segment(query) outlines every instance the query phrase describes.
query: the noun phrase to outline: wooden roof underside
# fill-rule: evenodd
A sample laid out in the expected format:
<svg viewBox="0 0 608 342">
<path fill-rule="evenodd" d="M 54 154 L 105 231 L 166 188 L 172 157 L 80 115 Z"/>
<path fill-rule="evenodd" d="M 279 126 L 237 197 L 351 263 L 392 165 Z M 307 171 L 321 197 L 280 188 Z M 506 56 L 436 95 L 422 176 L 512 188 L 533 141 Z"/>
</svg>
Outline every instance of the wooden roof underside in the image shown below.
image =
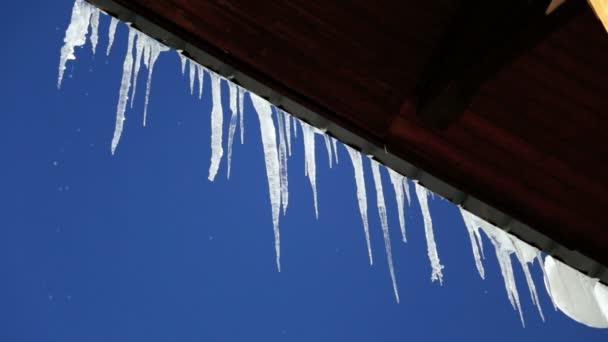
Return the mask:
<svg viewBox="0 0 608 342">
<path fill-rule="evenodd" d="M 608 146 L 605 142 L 608 119 L 608 35 L 584 1 L 570 0 L 548 17 L 543 13 L 548 1 L 513 1 L 501 6 L 495 2 L 444 0 L 415 1 L 363 0 L 336 1 L 314 0 L 241 1 L 231 0 L 87 0 L 224 75 L 230 75 L 241 84 L 305 120 L 369 154 L 483 218 L 515 234 L 586 273 L 608 282 L 608 232 L 603 211 L 608 209 Z"/>
</svg>

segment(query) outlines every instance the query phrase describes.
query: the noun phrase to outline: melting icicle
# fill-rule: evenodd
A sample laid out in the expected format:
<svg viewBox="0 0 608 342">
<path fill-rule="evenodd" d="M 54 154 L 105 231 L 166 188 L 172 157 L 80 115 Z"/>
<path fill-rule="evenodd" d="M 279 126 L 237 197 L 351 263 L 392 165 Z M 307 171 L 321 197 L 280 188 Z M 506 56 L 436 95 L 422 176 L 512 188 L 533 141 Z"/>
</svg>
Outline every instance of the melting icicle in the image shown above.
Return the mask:
<svg viewBox="0 0 608 342">
<path fill-rule="evenodd" d="M 92 10 L 91 21 L 91 30 L 90 41 L 91 41 L 93 56 L 96 52 L 96 48 L 98 43 L 99 37 L 99 26 L 100 14 L 99 10 Z"/>
<path fill-rule="evenodd" d="M 229 126 L 229 130 L 227 150 L 227 178 L 230 179 L 231 167 L 231 163 L 233 144 L 234 135 L 236 130 L 237 120 L 237 91 L 238 93 L 237 86 L 233 83 L 228 81 L 229 96 L 229 100 L 231 115 Z"/>
<path fill-rule="evenodd" d="M 385 246 L 386 255 L 394 293 L 397 303 L 400 301 L 396 280 L 392 256 L 390 236 L 388 225 L 386 209 L 383 191 L 381 176 L 379 168 L 379 163 L 370 158 L 373 177 L 376 191 L 378 212 L 380 217 L 381 224 Z"/>
<path fill-rule="evenodd" d="M 240 131 L 240 138 L 241 144 L 244 144 L 244 101 L 245 91 L 242 87 L 238 87 L 239 111 L 239 119 L 240 119 L 239 123 Z"/>
<path fill-rule="evenodd" d="M 404 189 L 403 185 L 404 177 L 396 172 L 390 169 L 388 169 L 391 181 L 395 192 L 395 196 L 397 204 L 400 228 L 402 236 L 402 241 L 406 242 L 405 220 L 404 213 Z"/>
<path fill-rule="evenodd" d="M 196 71 L 197 69 L 195 64 L 194 61 L 190 60 L 189 61 L 189 82 L 191 95 L 195 94 L 194 93 L 194 84 L 196 76 Z"/>
<path fill-rule="evenodd" d="M 223 112 L 221 100 L 221 81 L 220 76 L 214 73 L 210 73 L 211 79 L 212 100 L 211 125 L 211 148 L 212 154 L 208 180 L 213 181 L 218 171 L 220 162 L 223 155 L 222 140 L 223 118 Z M 191 70 L 193 70 L 192 63 L 191 64 Z"/>
<path fill-rule="evenodd" d="M 136 92 L 137 85 L 139 72 L 141 68 L 141 62 L 143 58 L 143 54 L 145 46 L 145 42 L 143 38 L 143 34 L 136 32 L 135 56 L 135 60 L 133 80 L 133 84 L 131 96 L 131 108 L 133 108 L 134 100 Z"/>
<path fill-rule="evenodd" d="M 142 34 L 145 43 L 147 55 L 145 57 L 145 61 L 148 71 L 146 91 L 144 109 L 143 122 L 143 126 L 146 126 L 147 114 L 150 95 L 152 78 L 153 73 L 156 61 L 161 53 L 169 50 L 169 48 L 155 40 L 149 37 Z"/>
<path fill-rule="evenodd" d="M 199 99 L 201 99 L 203 94 L 203 90 L 204 72 L 204 68 L 202 65 L 198 64 L 196 64 L 198 77 L 199 89 Z M 233 82 L 228 82 L 231 83 Z"/>
<path fill-rule="evenodd" d="M 360 213 L 363 224 L 370 265 L 373 265 L 373 259 L 370 239 L 367 210 L 367 198 L 364 175 L 362 159 L 361 154 L 350 147 L 345 145 L 347 151 L 349 155 L 353 165 L 356 185 L 357 199 Z"/>
<path fill-rule="evenodd" d="M 521 264 L 530 293 L 531 298 L 534 305 L 536 306 L 542 321 L 545 321 L 544 317 L 536 289 L 535 284 L 532 278 L 529 266 L 535 262 L 540 256 L 540 251 L 537 249 L 527 244 L 512 236 L 511 235 L 511 239 L 515 249 L 515 253 L 519 262 Z"/>
<path fill-rule="evenodd" d="M 326 148 L 328 155 L 329 163 L 329 167 L 332 168 L 332 161 L 333 159 L 332 150 L 330 138 L 326 133 L 321 132 L 322 135 L 324 139 Z"/>
<path fill-rule="evenodd" d="M 185 69 L 188 62 L 188 60 L 183 54 L 179 53 L 178 53 L 180 59 L 181 65 L 182 77 L 185 73 Z"/>
<path fill-rule="evenodd" d="M 288 153 L 289 157 L 290 156 L 292 155 L 291 148 L 291 122 L 290 115 L 282 110 L 283 117 L 283 120 L 285 124 L 285 130 Z"/>
<path fill-rule="evenodd" d="M 265 159 L 266 168 L 269 188 L 269 193 L 272 210 L 272 215 L 275 243 L 276 262 L 279 273 L 281 271 L 280 258 L 280 241 L 279 220 L 281 193 L 280 169 L 276 141 L 276 134 L 274 125 L 271 114 L 272 114 L 271 105 L 265 100 L 254 94 L 250 94 L 251 101 L 258 115 L 260 123 L 260 128 Z"/>
<path fill-rule="evenodd" d="M 133 69 L 133 53 L 132 53 L 135 36 L 136 33 L 134 29 L 129 28 L 128 46 L 126 55 L 123 66 L 123 73 L 119 95 L 119 101 L 117 107 L 117 114 L 114 134 L 111 145 L 111 152 L 114 154 L 120 140 L 123 129 L 125 118 L 125 114 L 128 98 L 128 94 L 131 84 L 131 80 Z"/>
<path fill-rule="evenodd" d="M 288 184 L 287 151 L 285 137 L 285 133 L 284 117 L 282 111 L 276 109 L 275 113 L 277 118 L 279 134 L 279 150 L 278 148 L 279 156 L 280 169 L 281 191 L 281 200 L 283 212 L 284 216 L 288 206 Z"/>
<path fill-rule="evenodd" d="M 316 171 L 315 148 L 315 135 L 313 127 L 302 121 L 300 121 L 302 129 L 303 135 L 305 155 L 305 161 L 306 175 L 309 179 L 312 188 L 315 213 L 316 218 L 318 219 L 318 205 L 317 200 L 316 177 Z"/>
<path fill-rule="evenodd" d="M 59 74 L 57 86 L 60 89 L 68 60 L 76 60 L 74 53 L 75 48 L 83 46 L 86 42 L 86 37 L 92 14 L 98 10 L 82 0 L 76 0 L 72 10 L 71 21 L 65 33 L 64 44 L 61 50 L 59 69 Z"/>
<path fill-rule="evenodd" d="M 332 137 L 331 139 L 332 141 L 334 153 L 335 159 L 336 164 L 339 164 L 338 154 L 337 143 L 337 139 L 336 139 Z"/>
<path fill-rule="evenodd" d="M 485 280 L 485 270 L 483 266 L 482 260 L 482 254 L 480 254 L 480 249 L 482 249 L 482 241 L 480 235 L 478 234 L 479 228 L 482 224 L 480 219 L 474 215 L 461 208 L 460 211 L 467 229 L 470 241 L 471 241 L 472 249 L 476 267 L 481 278 Z"/>
<path fill-rule="evenodd" d="M 111 21 L 109 27 L 109 31 L 108 37 L 109 37 L 107 50 L 106 51 L 106 55 L 110 56 L 109 55 L 111 51 L 114 42 L 118 21 L 115 17 L 111 17 Z"/>
<path fill-rule="evenodd" d="M 406 177 L 403 177 L 403 186 L 404 190 L 407 200 L 408 205 L 412 204 L 411 203 L 411 201 L 410 190 L 409 185 Z"/>
<path fill-rule="evenodd" d="M 529 290 L 532 301 L 536 306 L 542 319 L 544 319 L 537 292 L 528 266 L 536 260 L 540 260 L 542 267 L 542 258 L 539 250 L 524 243 L 515 237 L 508 234 L 502 230 L 468 212 L 461 208 L 460 211 L 469 234 L 473 250 L 476 266 L 483 279 L 484 277 L 484 269 L 481 260 L 483 257 L 482 241 L 479 230 L 483 230 L 491 241 L 494 247 L 504 281 L 507 294 L 509 300 L 514 309 L 518 311 L 522 325 L 525 325 L 518 292 L 515 281 L 511 259 L 511 255 L 515 254 L 522 267 Z M 551 291 L 548 291 L 551 297 Z"/>
<path fill-rule="evenodd" d="M 442 284 L 443 277 L 442 270 L 444 267 L 440 262 L 437 250 L 432 224 L 432 217 L 431 217 L 428 205 L 428 190 L 416 183 L 416 193 L 418 197 L 424 221 L 425 235 L 427 242 L 427 252 L 431 263 L 432 271 L 431 279 L 434 281 L 439 280 L 440 284 Z"/>
</svg>

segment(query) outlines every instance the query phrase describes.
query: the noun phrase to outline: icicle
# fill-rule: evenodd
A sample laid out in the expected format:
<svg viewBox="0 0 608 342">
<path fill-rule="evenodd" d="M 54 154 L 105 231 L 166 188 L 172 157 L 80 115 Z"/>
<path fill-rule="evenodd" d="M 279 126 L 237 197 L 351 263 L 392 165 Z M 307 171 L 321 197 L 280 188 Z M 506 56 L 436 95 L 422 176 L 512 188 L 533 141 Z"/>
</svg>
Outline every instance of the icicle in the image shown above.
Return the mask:
<svg viewBox="0 0 608 342">
<path fill-rule="evenodd" d="M 404 190 L 407 200 L 408 206 L 411 205 L 411 201 L 410 190 L 408 182 L 406 177 L 403 177 L 403 186 Z"/>
<path fill-rule="evenodd" d="M 519 314 L 522 325 L 525 325 L 524 319 L 512 266 L 511 255 L 515 254 L 522 267 L 532 300 L 532 302 L 536 305 L 542 320 L 544 318 L 534 283 L 530 273 L 529 264 L 541 259 L 540 251 L 522 242 L 515 237 L 508 234 L 502 230 L 461 208 L 460 211 L 468 231 L 472 246 L 476 265 L 481 276 L 484 278 L 484 269 L 481 260 L 483 257 L 483 245 L 479 230 L 483 230 L 490 240 L 494 247 L 503 278 L 507 296 L 512 306 Z"/>
<path fill-rule="evenodd" d="M 223 116 L 223 112 L 221 100 L 221 81 L 219 75 L 210 72 L 211 80 L 212 100 L 213 102 L 211 116 L 211 149 L 212 153 L 208 179 L 212 181 L 215 179 L 223 153 L 222 142 Z M 191 70 L 193 70 L 192 63 L 191 64 Z"/>
<path fill-rule="evenodd" d="M 128 46 L 126 55 L 123 66 L 123 73 L 119 95 L 119 101 L 117 107 L 117 114 L 115 128 L 111 146 L 111 152 L 114 154 L 120 140 L 123 129 L 125 118 L 125 114 L 128 98 L 128 94 L 131 84 L 131 80 L 133 69 L 133 45 L 135 37 L 135 29 L 129 28 Z"/>
<path fill-rule="evenodd" d="M 285 124 L 285 129 L 286 139 L 288 151 L 288 155 L 291 156 L 292 152 L 291 151 L 291 122 L 290 115 L 282 110 L 283 117 L 284 115 L 283 120 Z"/>
<path fill-rule="evenodd" d="M 178 55 L 180 59 L 181 64 L 181 68 L 182 76 L 185 75 L 185 69 L 188 62 L 188 60 L 183 54 L 179 53 L 178 54 Z"/>
<path fill-rule="evenodd" d="M 238 93 L 237 87 L 234 83 L 228 82 L 229 95 L 229 99 L 231 115 L 229 126 L 229 130 L 227 150 L 227 178 L 230 179 L 231 167 L 231 163 L 233 144 L 234 135 L 236 130 L 237 120 L 237 91 Z"/>
<path fill-rule="evenodd" d="M 192 96 L 194 93 L 194 84 L 196 76 L 195 74 L 196 72 L 196 67 L 194 61 L 190 60 L 189 61 L 189 77 L 190 91 Z"/>
<path fill-rule="evenodd" d="M 442 284 L 443 277 L 442 270 L 444 267 L 440 262 L 437 250 L 432 224 L 432 217 L 431 217 L 428 205 L 428 191 L 423 187 L 416 183 L 416 193 L 418 197 L 424 221 L 425 230 L 425 234 L 427 242 L 427 252 L 431 263 L 432 271 L 431 279 L 434 281 L 439 280 L 440 284 Z"/>
<path fill-rule="evenodd" d="M 305 155 L 305 159 L 306 175 L 309 179 L 312 188 L 315 213 L 316 218 L 318 219 L 318 206 L 317 199 L 316 176 L 315 143 L 315 139 L 313 127 L 302 121 L 300 121 L 302 129 L 303 135 Z"/>
<path fill-rule="evenodd" d="M 115 37 L 118 21 L 115 17 L 111 17 L 111 21 L 109 27 L 109 33 L 108 38 L 109 36 L 108 46 L 106 51 L 106 55 L 109 56 L 110 53 L 112 48 Z"/>
<path fill-rule="evenodd" d="M 145 42 L 142 33 L 136 31 L 135 40 L 136 38 L 135 51 L 135 60 L 133 80 L 133 84 L 131 96 L 131 108 L 133 108 L 134 100 L 136 92 L 137 85 L 139 72 L 141 67 L 141 63 L 145 46 Z"/>
<path fill-rule="evenodd" d="M 344 144 L 352 162 L 354 171 L 356 186 L 357 199 L 360 213 L 363 224 L 370 265 L 373 265 L 373 259 L 370 239 L 367 210 L 367 197 L 365 184 L 364 173 L 361 154 L 350 147 Z"/>
<path fill-rule="evenodd" d="M 402 237 L 402 241 L 406 242 L 405 220 L 404 213 L 404 192 L 403 183 L 404 177 L 396 172 L 390 169 L 388 169 L 391 181 L 395 192 L 400 226 Z"/>
<path fill-rule="evenodd" d="M 95 55 L 99 37 L 99 26 L 100 14 L 99 10 L 92 10 L 91 21 L 91 31 L 90 40 L 91 42 L 93 55 Z"/>
<path fill-rule="evenodd" d="M 294 117 L 292 117 L 293 121 L 292 128 L 293 126 L 294 133 L 294 137 L 297 138 L 298 138 L 297 122 L 301 120 L 299 120 Z"/>
<path fill-rule="evenodd" d="M 460 208 L 460 212 L 463 218 L 465 225 L 467 229 L 472 248 L 472 250 L 477 270 L 481 278 L 485 280 L 485 270 L 481 261 L 482 257 L 480 253 L 480 249 L 482 248 L 482 241 L 478 233 L 480 225 L 479 218 L 463 209 L 464 208 Z"/>
<path fill-rule="evenodd" d="M 338 164 L 339 164 L 338 154 L 337 143 L 337 139 L 336 139 L 332 137 L 331 139 L 332 141 L 334 153 L 335 159 L 335 163 Z"/>
<path fill-rule="evenodd" d="M 242 87 L 238 87 L 239 108 L 239 119 L 240 119 L 239 123 L 240 133 L 240 138 L 241 144 L 244 144 L 244 101 L 245 91 Z"/>
<path fill-rule="evenodd" d="M 71 21 L 65 33 L 64 44 L 61 50 L 59 69 L 59 75 L 57 85 L 60 89 L 62 82 L 66 67 L 67 61 L 76 59 L 74 52 L 75 47 L 83 46 L 86 42 L 86 37 L 90 23 L 92 13 L 98 10 L 87 3 L 81 0 L 76 0 L 74 4 L 71 17 Z"/>
<path fill-rule="evenodd" d="M 259 117 L 261 134 L 264 153 L 269 189 L 270 200 L 272 209 L 272 215 L 275 243 L 276 262 L 279 273 L 281 271 L 280 258 L 280 240 L 279 221 L 281 189 L 280 172 L 279 159 L 277 150 L 275 129 L 271 114 L 271 105 L 265 100 L 254 94 L 250 94 L 251 101 Z"/>
<path fill-rule="evenodd" d="M 510 236 L 513 244 L 515 248 L 515 253 L 518 260 L 524 272 L 525 277 L 530 293 L 531 298 L 534 305 L 536 306 L 542 321 L 545 321 L 544 317 L 536 289 L 535 284 L 532 278 L 529 266 L 537 259 L 540 254 L 539 250 L 521 241 L 514 236 Z"/>
<path fill-rule="evenodd" d="M 328 155 L 329 163 L 329 167 L 332 168 L 332 161 L 333 159 L 332 150 L 330 138 L 326 133 L 322 132 L 321 133 L 324 139 L 326 148 Z"/>
<path fill-rule="evenodd" d="M 378 162 L 370 158 L 373 177 L 376 191 L 378 212 L 380 217 L 381 224 L 385 246 L 386 255 L 394 293 L 397 303 L 400 301 L 396 280 L 392 256 L 390 236 L 388 225 L 386 209 L 381 178 Z"/>
<path fill-rule="evenodd" d="M 148 68 L 147 84 L 146 91 L 144 109 L 143 122 L 143 126 L 146 126 L 147 115 L 151 86 L 152 78 L 155 64 L 160 54 L 163 52 L 169 51 L 169 48 L 155 40 L 147 36 L 144 36 L 146 51 L 145 61 Z"/>
<path fill-rule="evenodd" d="M 284 117 L 282 111 L 276 109 L 275 112 L 277 118 L 279 134 L 279 146 L 278 150 L 279 154 L 280 171 L 281 189 L 281 200 L 283 212 L 284 216 L 288 206 L 288 178 L 287 151 L 285 138 L 285 134 Z"/>
<path fill-rule="evenodd" d="M 196 64 L 198 77 L 199 89 L 199 99 L 201 99 L 203 94 L 203 90 L 204 72 L 204 67 L 199 64 Z M 231 83 L 233 82 L 228 82 Z"/>
</svg>

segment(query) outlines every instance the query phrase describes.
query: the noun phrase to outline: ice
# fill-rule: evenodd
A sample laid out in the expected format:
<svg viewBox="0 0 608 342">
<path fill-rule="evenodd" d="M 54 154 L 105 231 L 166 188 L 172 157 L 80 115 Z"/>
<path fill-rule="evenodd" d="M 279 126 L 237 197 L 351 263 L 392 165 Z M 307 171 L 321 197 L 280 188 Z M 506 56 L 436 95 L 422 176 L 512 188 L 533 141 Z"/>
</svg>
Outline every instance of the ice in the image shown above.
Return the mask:
<svg viewBox="0 0 608 342">
<path fill-rule="evenodd" d="M 199 99 L 202 99 L 203 92 L 204 72 L 204 68 L 202 65 L 198 64 L 196 64 L 197 72 L 198 76 L 199 92 Z M 236 106 L 235 104 L 235 108 L 236 110 Z M 233 82 L 228 82 L 231 83 Z"/>
<path fill-rule="evenodd" d="M 138 33 L 136 34 L 135 53 L 135 60 L 133 80 L 133 84 L 131 96 L 131 108 L 133 108 L 134 100 L 136 92 L 137 85 L 139 72 L 141 67 L 141 62 L 143 58 L 144 46 L 145 43 L 142 35 Z"/>
<path fill-rule="evenodd" d="M 596 299 L 596 301 L 607 322 L 608 322 L 608 287 L 598 282 L 597 282 L 594 289 L 594 295 Z"/>
<path fill-rule="evenodd" d="M 96 50 L 99 38 L 99 27 L 100 15 L 100 11 L 96 9 L 92 10 L 91 19 L 91 32 L 90 39 L 92 48 L 93 56 L 96 52 Z"/>
<path fill-rule="evenodd" d="M 387 216 L 382 183 L 379 165 L 379 163 L 372 159 L 370 160 L 377 198 L 377 204 L 383 235 L 388 265 L 394 293 L 397 303 L 400 301 L 399 296 L 395 274 L 392 256 L 390 236 L 388 225 Z"/>
<path fill-rule="evenodd" d="M 481 222 L 479 218 L 463 209 L 460 209 L 461 214 L 468 232 L 469 237 L 471 244 L 476 267 L 481 278 L 485 280 L 485 270 L 482 261 L 482 256 L 480 250 L 482 247 L 482 241 L 480 236 L 478 233 L 480 227 L 483 223 Z"/>
<path fill-rule="evenodd" d="M 338 153 L 337 145 L 337 141 L 336 139 L 332 137 L 332 139 L 331 137 L 334 152 L 335 160 L 336 164 L 339 164 Z"/>
<path fill-rule="evenodd" d="M 222 141 L 223 121 L 223 110 L 221 100 L 221 81 L 220 76 L 212 72 L 210 73 L 211 79 L 212 102 L 211 121 L 211 148 L 212 154 L 208 180 L 213 181 L 218 171 L 220 162 L 223 155 Z M 192 69 L 192 62 L 191 64 L 191 71 Z"/>
<path fill-rule="evenodd" d="M 244 142 L 244 101 L 245 91 L 242 87 L 238 87 L 239 111 L 239 119 L 240 119 L 239 123 L 240 133 L 240 139 L 242 145 Z"/>
<path fill-rule="evenodd" d="M 330 137 L 325 133 L 321 132 L 322 137 L 323 136 L 327 152 L 328 156 L 329 163 L 329 167 L 332 168 L 332 162 L 333 158 L 332 151 L 332 147 Z"/>
<path fill-rule="evenodd" d="M 111 17 L 111 21 L 109 27 L 109 31 L 108 38 L 109 36 L 108 44 L 106 52 L 106 55 L 110 56 L 109 55 L 111 51 L 115 37 L 118 21 L 115 17 Z"/>
<path fill-rule="evenodd" d="M 439 280 L 440 284 L 442 284 L 443 277 L 442 270 L 444 267 L 440 262 L 437 250 L 432 223 L 432 219 L 428 205 L 428 190 L 416 183 L 415 189 L 417 194 L 424 221 L 425 235 L 427 243 L 427 252 L 431 263 L 432 271 L 431 279 L 434 281 Z"/>
<path fill-rule="evenodd" d="M 280 168 L 276 142 L 276 136 L 275 127 L 272 118 L 272 112 L 271 105 L 265 100 L 254 94 L 249 94 L 254 108 L 258 114 L 266 167 L 269 190 L 269 194 L 271 205 L 275 244 L 276 262 L 279 273 L 281 271 L 280 256 L 280 242 L 279 219 L 281 196 Z"/>
<path fill-rule="evenodd" d="M 522 324 L 524 324 L 524 320 L 512 265 L 511 257 L 514 253 L 521 266 L 528 286 L 533 304 L 535 304 L 539 312 L 540 317 L 544 320 L 544 317 L 534 282 L 532 278 L 529 266 L 537 260 L 542 264 L 542 258 L 539 250 L 525 243 L 513 236 L 461 208 L 460 211 L 466 226 L 472 246 L 475 263 L 481 277 L 485 277 L 484 269 L 482 261 L 483 255 L 483 244 L 479 231 L 483 230 L 490 240 L 494 247 L 504 281 L 505 287 L 509 301 L 512 305 L 519 313 Z"/>
<path fill-rule="evenodd" d="M 543 321 L 545 320 L 544 317 L 536 289 L 535 284 L 532 278 L 529 266 L 534 263 L 534 261 L 540 258 L 540 251 L 537 249 L 529 245 L 514 237 L 511 237 L 511 239 L 515 248 L 515 253 L 517 258 L 520 263 L 524 272 L 525 279 L 529 289 L 531 298 L 534 305 L 536 306 L 540 316 Z"/>
<path fill-rule="evenodd" d="M 143 122 L 143 126 L 146 126 L 147 114 L 151 88 L 152 77 L 155 65 L 158 58 L 161 53 L 169 50 L 169 48 L 155 40 L 145 35 L 141 34 L 139 39 L 143 39 L 145 43 L 144 46 L 146 47 L 145 62 L 148 69 L 147 84 L 146 89 L 144 109 Z"/>
<path fill-rule="evenodd" d="M 288 152 L 288 154 L 290 157 L 292 153 L 291 150 L 291 119 L 289 114 L 283 111 L 282 111 L 284 118 L 283 118 L 285 125 L 286 140 Z"/>
<path fill-rule="evenodd" d="M 389 174 L 393 188 L 395 192 L 395 196 L 397 204 L 400 228 L 402 236 L 402 241 L 405 242 L 407 241 L 406 236 L 405 224 L 404 209 L 404 178 L 405 177 L 390 169 L 388 169 Z"/>
<path fill-rule="evenodd" d="M 228 82 L 229 96 L 229 103 L 230 107 L 231 115 L 229 126 L 228 138 L 227 153 L 227 178 L 230 179 L 232 153 L 234 136 L 236 129 L 238 112 L 237 111 L 237 94 L 238 92 L 237 87 L 233 82 Z"/>
<path fill-rule="evenodd" d="M 196 74 L 197 69 L 194 62 L 191 60 L 189 60 L 189 78 L 190 92 L 192 96 L 194 93 L 194 84 L 196 76 L 195 74 Z"/>
<path fill-rule="evenodd" d="M 363 166 L 361 154 L 347 145 L 345 146 L 352 162 L 354 171 L 356 187 L 357 198 L 360 214 L 363 224 L 369 259 L 370 265 L 373 265 L 373 259 L 370 239 L 367 210 L 367 197 L 365 183 Z"/>
<path fill-rule="evenodd" d="M 66 67 L 67 61 L 76 59 L 74 52 L 75 48 L 83 46 L 86 42 L 86 37 L 91 21 L 92 13 L 97 12 L 98 10 L 82 0 L 76 0 L 72 10 L 71 21 L 66 31 L 64 39 L 64 44 L 61 50 L 59 68 L 59 74 L 57 86 L 60 89 L 62 82 Z"/>
<path fill-rule="evenodd" d="M 403 186 L 404 190 L 407 200 L 408 205 L 412 204 L 411 203 L 411 201 L 410 190 L 409 185 L 406 177 L 403 177 Z"/>
<path fill-rule="evenodd" d="M 598 281 L 583 274 L 576 270 L 549 256 L 545 257 L 545 269 L 547 273 L 546 284 L 550 289 L 551 294 L 554 301 L 558 308 L 573 320 L 594 328 L 608 328 L 608 320 L 604 314 L 606 307 L 606 287 L 597 287 Z"/>
<path fill-rule="evenodd" d="M 183 76 L 185 73 L 185 69 L 188 62 L 188 58 L 183 55 L 184 54 L 178 53 L 180 59 L 181 67 L 181 71 Z"/>
<path fill-rule="evenodd" d="M 123 74 L 119 94 L 119 101 L 117 107 L 117 111 L 115 129 L 111 145 L 111 153 L 114 154 L 119 143 L 123 129 L 125 118 L 125 111 L 127 106 L 128 94 L 131 84 L 131 80 L 133 69 L 133 56 L 132 52 L 136 31 L 130 28 L 129 31 L 127 51 L 123 66 Z"/>
<path fill-rule="evenodd" d="M 279 145 L 278 149 L 279 157 L 280 169 L 281 191 L 281 201 L 283 213 L 285 216 L 288 205 L 288 176 L 287 153 L 287 149 L 285 136 L 284 113 L 280 110 L 275 108 L 275 113 L 277 118 L 279 134 Z"/>
<path fill-rule="evenodd" d="M 305 153 L 305 167 L 306 175 L 309 179 L 312 188 L 315 213 L 316 218 L 318 218 L 318 204 L 317 199 L 316 176 L 316 170 L 315 137 L 314 128 L 306 123 L 302 121 L 300 121 L 301 126 L 303 134 L 304 147 Z"/>
</svg>

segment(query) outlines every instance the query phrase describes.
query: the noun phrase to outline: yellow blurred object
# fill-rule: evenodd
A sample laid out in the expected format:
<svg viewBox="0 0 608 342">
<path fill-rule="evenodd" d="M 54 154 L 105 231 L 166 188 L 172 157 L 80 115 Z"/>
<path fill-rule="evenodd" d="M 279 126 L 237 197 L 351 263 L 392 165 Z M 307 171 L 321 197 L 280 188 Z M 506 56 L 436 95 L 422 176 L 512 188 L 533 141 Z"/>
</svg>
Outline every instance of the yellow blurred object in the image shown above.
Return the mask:
<svg viewBox="0 0 608 342">
<path fill-rule="evenodd" d="M 608 0 L 588 0 L 593 9 L 600 20 L 603 24 L 607 32 L 608 30 Z"/>
</svg>

